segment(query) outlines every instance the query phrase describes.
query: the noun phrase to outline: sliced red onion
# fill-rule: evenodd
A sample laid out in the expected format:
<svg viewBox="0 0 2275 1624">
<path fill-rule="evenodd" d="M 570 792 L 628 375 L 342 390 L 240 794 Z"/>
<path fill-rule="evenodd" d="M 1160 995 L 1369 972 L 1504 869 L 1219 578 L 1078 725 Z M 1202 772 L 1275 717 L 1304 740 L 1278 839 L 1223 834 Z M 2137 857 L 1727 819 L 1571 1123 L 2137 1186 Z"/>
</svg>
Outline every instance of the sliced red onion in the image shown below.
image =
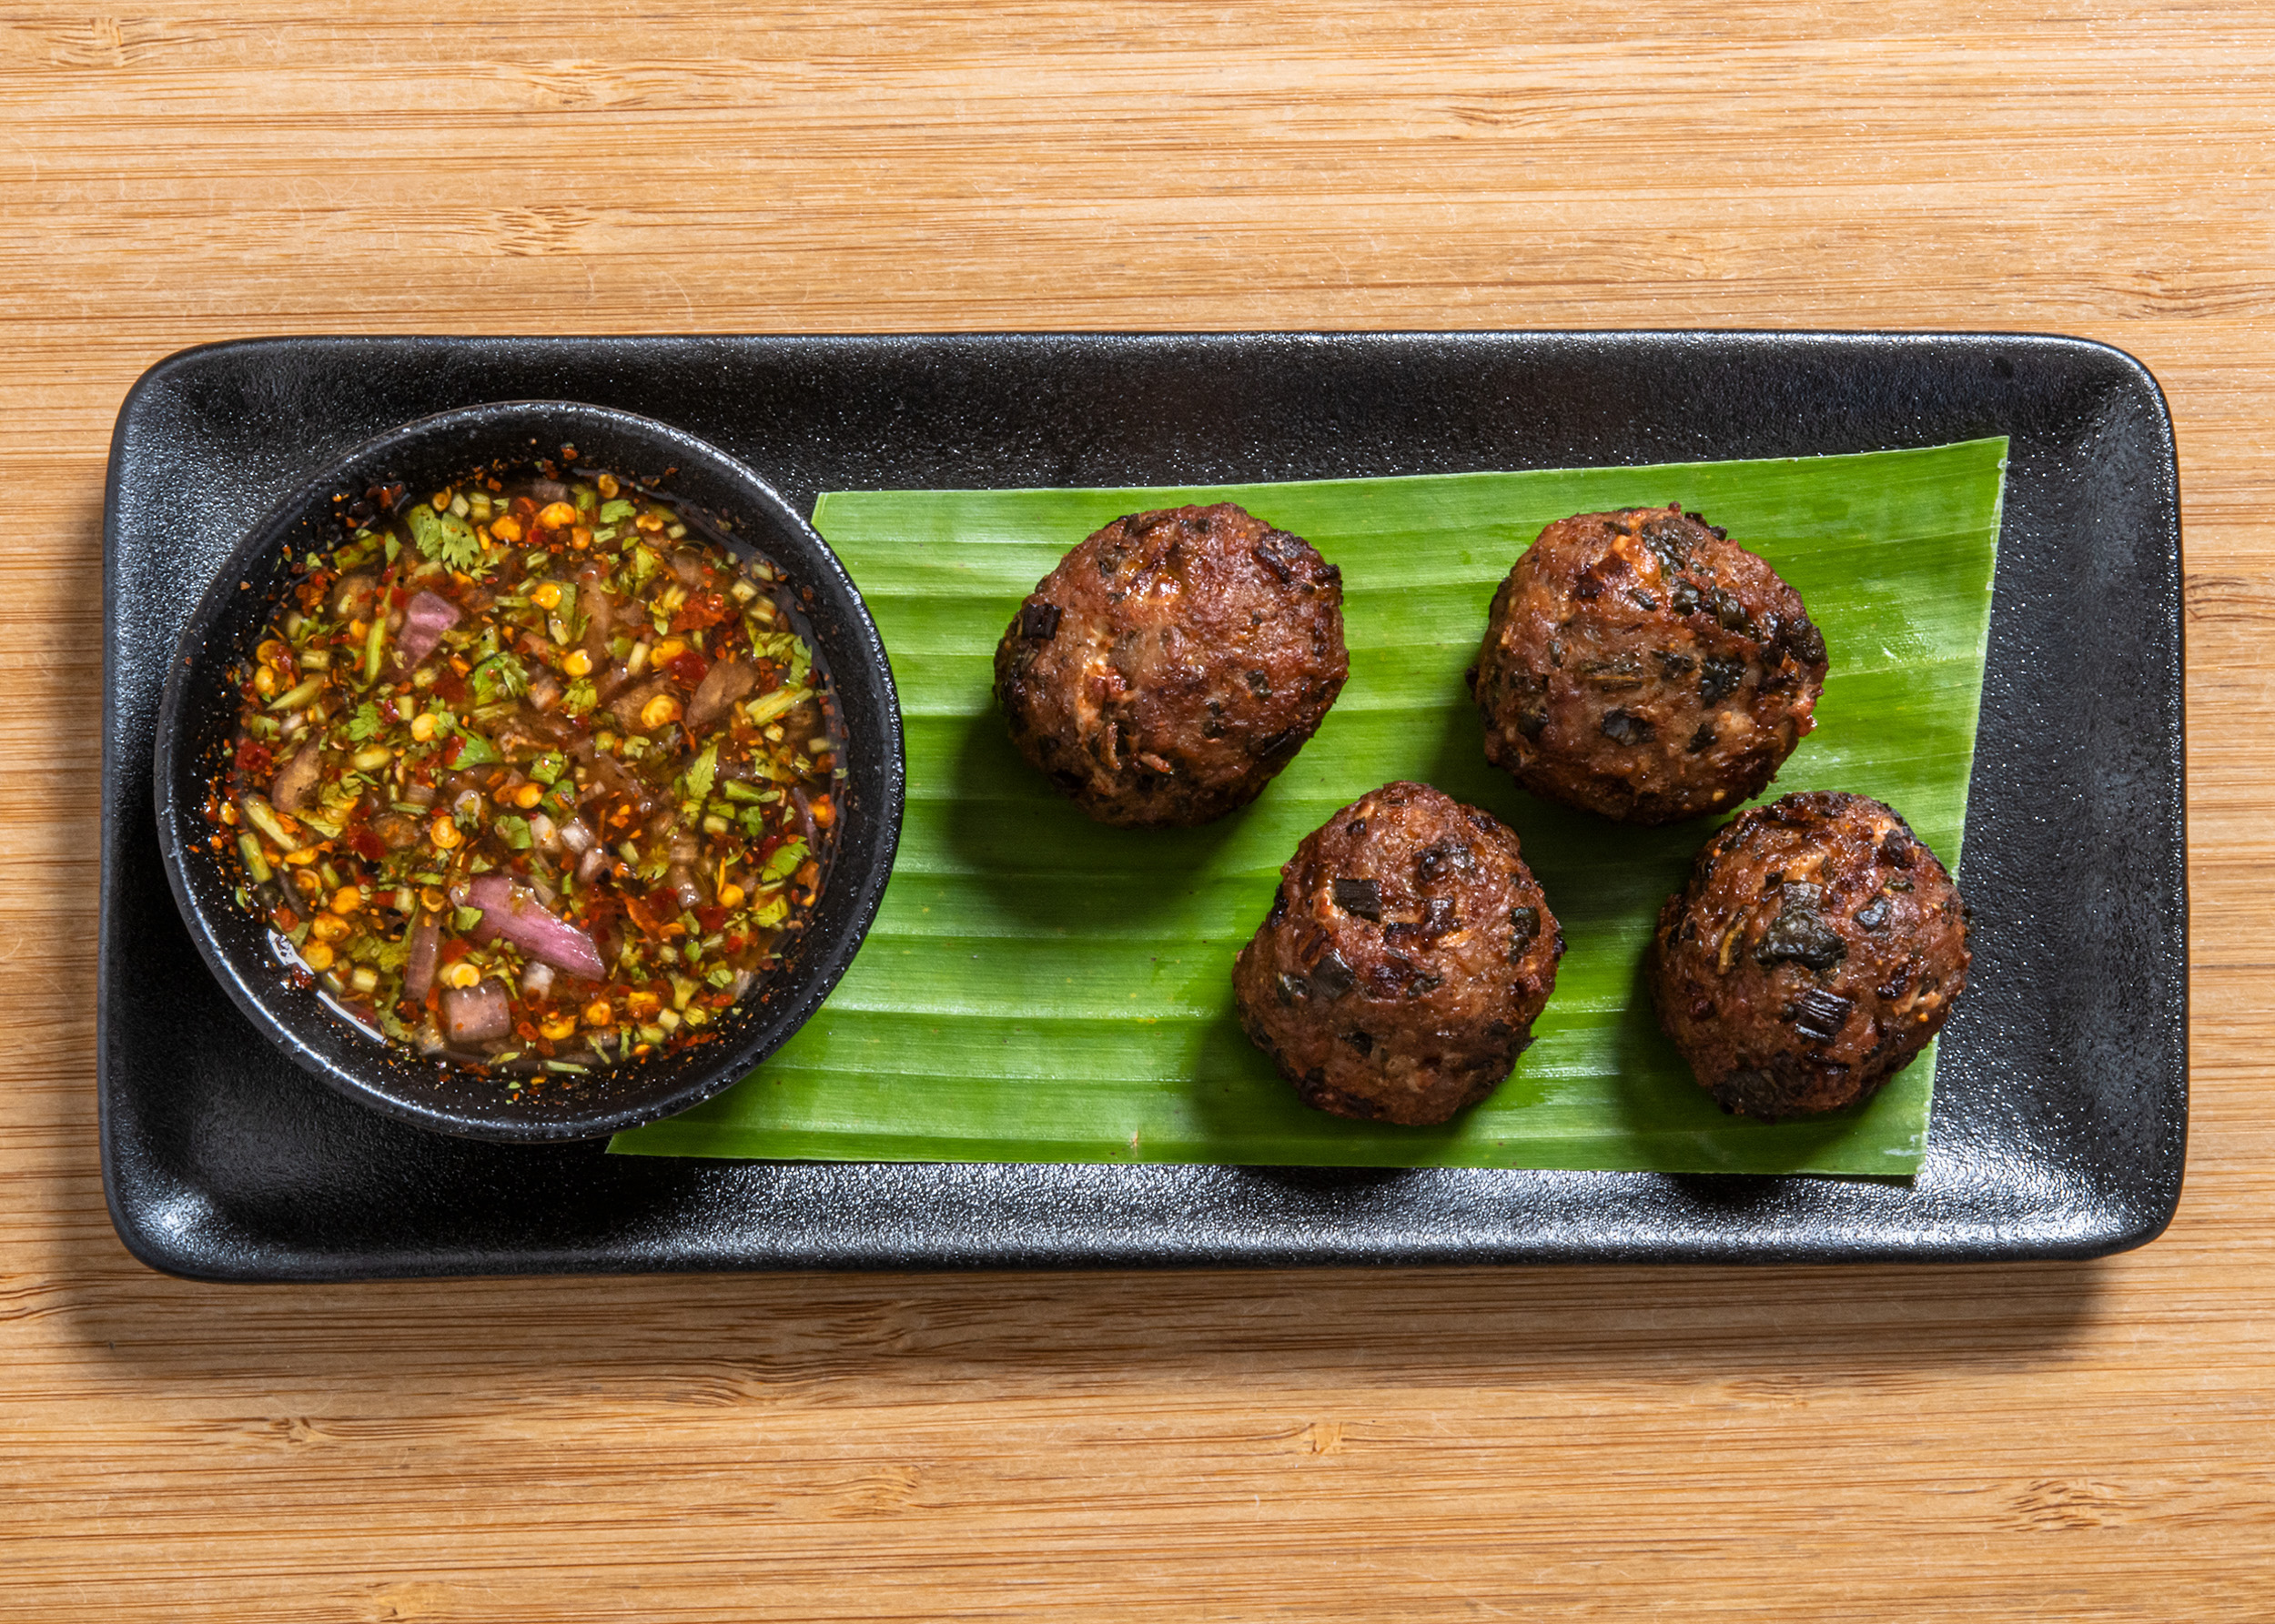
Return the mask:
<svg viewBox="0 0 2275 1624">
<path fill-rule="evenodd" d="M 414 595 L 406 605 L 404 621 L 397 641 L 398 651 L 406 669 L 416 667 L 436 648 L 443 632 L 461 619 L 458 606 L 432 592 L 422 590 Z"/>
<path fill-rule="evenodd" d="M 523 717 L 532 732 L 543 738 L 554 746 L 567 748 L 574 754 L 573 744 L 581 739 L 577 726 L 565 718 L 541 711 L 524 711 Z M 582 740 L 588 751 L 592 748 L 590 739 Z"/>
<path fill-rule="evenodd" d="M 686 723 L 691 731 L 703 729 L 747 693 L 756 682 L 756 669 L 739 661 L 726 660 L 712 665 L 693 692 L 686 714 Z"/>
<path fill-rule="evenodd" d="M 446 1040 L 456 1044 L 476 1044 L 504 1036 L 511 1031 L 509 994 L 504 984 L 493 979 L 484 979 L 470 988 L 447 988 L 439 1000 L 438 1011 Z"/>
<path fill-rule="evenodd" d="M 606 570 L 597 564 L 588 564 L 578 575 L 580 609 L 587 620 L 583 647 L 597 657 L 605 651 L 614 628 L 614 601 L 609 590 Z"/>
<path fill-rule="evenodd" d="M 581 818 L 572 818 L 560 825 L 558 832 L 561 844 L 573 854 L 581 856 L 594 846 L 597 838 L 594 831 Z"/>
<path fill-rule="evenodd" d="M 550 994 L 555 976 L 553 967 L 541 959 L 533 959 L 525 967 L 521 980 L 523 994 L 531 998 L 542 999 Z"/>
<path fill-rule="evenodd" d="M 668 684 L 664 678 L 655 677 L 643 680 L 626 688 L 606 703 L 609 710 L 625 731 L 645 731 L 642 717 L 642 711 L 651 700 L 666 691 Z"/>
<path fill-rule="evenodd" d="M 490 873 L 475 879 L 453 893 L 460 904 L 481 909 L 488 930 L 570 974 L 594 981 L 605 979 L 606 969 L 592 936 L 549 913 L 531 892 L 514 886 L 504 874 Z"/>
<path fill-rule="evenodd" d="M 296 814 L 301 812 L 308 792 L 315 788 L 319 776 L 322 754 L 321 740 L 311 740 L 298 751 L 274 777 L 269 787 L 271 802 L 278 811 Z"/>
<path fill-rule="evenodd" d="M 655 790 L 644 781 L 627 772 L 614 757 L 603 754 L 596 756 L 592 762 L 592 793 L 596 794 L 612 794 L 623 798 L 643 818 L 655 811 L 657 802 Z"/>
<path fill-rule="evenodd" d="M 596 845 L 586 850 L 580 858 L 577 870 L 577 878 L 581 883 L 589 883 L 598 875 L 608 861 L 606 851 Z"/>
<path fill-rule="evenodd" d="M 632 680 L 628 665 L 624 661 L 617 661 L 608 665 L 594 680 L 594 692 L 600 702 L 607 703 Z"/>
<path fill-rule="evenodd" d="M 440 936 L 440 921 L 437 915 L 422 912 L 410 934 L 405 976 L 405 995 L 415 1001 L 423 1000 L 431 987 L 436 971 Z"/>
</svg>

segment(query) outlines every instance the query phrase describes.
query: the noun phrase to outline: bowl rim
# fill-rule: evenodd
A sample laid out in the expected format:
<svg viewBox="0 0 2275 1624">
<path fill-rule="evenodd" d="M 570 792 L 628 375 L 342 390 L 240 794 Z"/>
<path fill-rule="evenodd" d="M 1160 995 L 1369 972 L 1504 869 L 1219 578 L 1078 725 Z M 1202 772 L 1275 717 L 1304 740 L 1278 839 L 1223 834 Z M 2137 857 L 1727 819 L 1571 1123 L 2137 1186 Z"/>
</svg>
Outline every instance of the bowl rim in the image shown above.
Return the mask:
<svg viewBox="0 0 2275 1624">
<path fill-rule="evenodd" d="M 905 799 L 905 740 L 890 659 L 863 596 L 825 540 L 753 469 L 711 442 L 661 419 L 590 402 L 561 398 L 510 398 L 472 403 L 409 419 L 331 457 L 256 518 L 206 584 L 174 647 L 157 716 L 153 794 L 158 843 L 168 886 L 199 956 L 238 1008 L 277 1049 L 337 1093 L 392 1117 L 445 1135 L 502 1143 L 547 1144 L 594 1139 L 692 1108 L 739 1082 L 804 1025 L 844 976 L 873 923 L 894 866 Z M 236 653 L 210 635 L 235 597 L 230 583 L 244 582 L 338 493 L 395 458 L 412 461 L 455 432 L 495 431 L 502 425 L 511 433 L 533 430 L 531 463 L 596 429 L 649 444 L 677 472 L 693 465 L 735 493 L 735 524 L 728 531 L 711 505 L 659 492 L 696 517 L 704 533 L 763 551 L 798 587 L 827 598 L 844 627 L 851 651 L 875 686 L 863 712 L 883 747 L 881 792 L 860 811 L 870 844 L 855 866 L 842 832 L 828 882 L 854 889 L 847 911 L 833 932 L 807 934 L 789 981 L 770 989 L 794 991 L 665 1092 L 632 1102 L 523 1119 L 475 1115 L 399 1095 L 300 1035 L 217 936 L 186 873 L 186 823 L 202 815 L 176 794 L 184 732 L 178 721 L 193 681 L 214 660 Z M 410 1057 L 356 1034 L 375 1058 L 400 1067 Z M 845 705 L 844 650 L 828 659 L 840 706 Z M 772 532 L 811 556 L 788 561 L 764 541 Z M 343 1016 L 332 1016 L 343 1038 L 355 1032 Z"/>
</svg>

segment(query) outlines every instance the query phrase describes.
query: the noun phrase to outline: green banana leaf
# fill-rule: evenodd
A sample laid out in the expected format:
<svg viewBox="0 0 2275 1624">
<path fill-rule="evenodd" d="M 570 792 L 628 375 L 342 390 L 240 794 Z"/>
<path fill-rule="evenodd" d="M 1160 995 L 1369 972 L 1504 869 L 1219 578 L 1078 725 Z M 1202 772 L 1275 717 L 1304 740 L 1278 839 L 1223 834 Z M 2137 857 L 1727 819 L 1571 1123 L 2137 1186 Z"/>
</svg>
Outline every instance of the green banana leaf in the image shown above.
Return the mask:
<svg viewBox="0 0 2275 1624">
<path fill-rule="evenodd" d="M 1934 449 L 1814 459 L 1169 489 L 875 492 L 825 495 L 814 519 L 864 591 L 891 652 L 907 727 L 909 799 L 897 865 L 875 924 L 854 965 L 821 1012 L 754 1075 L 706 1105 L 615 1139 L 620 1153 L 765 1158 L 1491 1166 L 1910 1175 L 1921 1158 L 1932 1093 L 1932 1050 L 1859 1109 L 1767 1125 L 1720 1113 L 1656 1028 L 1638 976 L 1655 912 L 1715 822 L 1634 831 L 1534 800 L 1482 760 L 1480 724 L 1462 685 L 1495 585 L 1545 523 L 1576 512 L 1681 501 L 1766 559 L 1803 594 L 1831 652 L 1818 722 L 1771 788 L 1861 791 L 1890 802 L 1949 864 L 1957 864 L 1982 681 L 2007 442 L 1990 439 Z M 1310 540 L 1344 572 L 1350 679 L 1319 733 L 1250 809 L 1200 830 L 1135 832 L 1094 825 L 1018 758 L 990 701 L 992 650 L 1020 600 L 1071 545 L 1120 513 L 1227 499 Z M 1570 943 L 1534 1044 L 1494 1096 L 1443 1127 L 1414 1130 L 1349 1122 L 1306 1109 L 1238 1029 L 1228 978 L 1234 956 L 1268 909 L 1280 862 L 1338 807 L 1394 779 L 1424 780 L 1513 825 Z"/>
</svg>

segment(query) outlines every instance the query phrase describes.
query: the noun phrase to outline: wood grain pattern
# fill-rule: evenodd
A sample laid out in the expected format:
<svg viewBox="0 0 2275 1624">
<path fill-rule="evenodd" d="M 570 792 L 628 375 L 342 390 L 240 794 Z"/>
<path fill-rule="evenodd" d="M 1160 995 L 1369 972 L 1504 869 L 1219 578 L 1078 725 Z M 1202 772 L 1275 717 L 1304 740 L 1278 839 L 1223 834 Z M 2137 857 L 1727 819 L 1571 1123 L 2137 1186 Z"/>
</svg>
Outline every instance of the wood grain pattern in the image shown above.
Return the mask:
<svg viewBox="0 0 2275 1624">
<path fill-rule="evenodd" d="M 376 12 L 265 0 L 249 9 L 96 15 L 17 5 L 0 13 L 0 1619 L 1762 1618 L 2262 1619 L 2275 1610 L 2275 1227 L 2270 913 L 2275 459 L 2265 392 L 2275 349 L 2275 15 L 2235 0 L 2068 0 L 2003 13 L 1942 0 L 1431 5 L 1017 5 L 485 9 L 445 0 Z M 1986 1269 L 656 1279 L 228 1291 L 156 1277 L 126 1257 L 103 1215 L 92 1097 L 101 481 L 111 417 L 139 370 L 186 344 L 257 333 L 1550 326 L 2017 327 L 2086 333 L 2138 354 L 2167 387 L 2179 430 L 2188 530 L 2194 1105 L 2189 1192 L 2165 1239 L 2101 1265 Z"/>
</svg>

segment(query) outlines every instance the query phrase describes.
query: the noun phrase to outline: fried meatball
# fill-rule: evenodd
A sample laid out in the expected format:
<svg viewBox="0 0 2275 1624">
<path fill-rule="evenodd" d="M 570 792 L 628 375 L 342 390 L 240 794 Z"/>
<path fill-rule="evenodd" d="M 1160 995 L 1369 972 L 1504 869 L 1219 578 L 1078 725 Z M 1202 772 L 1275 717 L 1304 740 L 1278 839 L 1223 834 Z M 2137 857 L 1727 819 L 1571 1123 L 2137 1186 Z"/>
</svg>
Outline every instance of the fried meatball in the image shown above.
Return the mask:
<svg viewBox="0 0 2275 1624">
<path fill-rule="evenodd" d="M 1492 1092 L 1531 1042 L 1531 1026 L 1551 995 L 1563 943 L 1557 923 L 1522 856 L 1516 833 L 1491 815 L 1421 783 L 1393 782 L 1352 802 L 1304 839 L 1287 865 L 1268 918 L 1235 962 L 1233 983 L 1243 1027 L 1310 1105 L 1343 1116 L 1407 1125 L 1438 1124 Z"/>
<path fill-rule="evenodd" d="M 1969 961 L 1967 910 L 1944 866 L 1888 806 L 1857 794 L 1795 793 L 1739 815 L 1699 851 L 1688 883 L 1661 910 L 1647 970 L 1659 1021 L 1706 1089 L 1729 1111 L 1765 1119 L 1826 1111 L 1858 1102 L 1911 1061 L 1940 1030 L 1966 983 Z"/>
<path fill-rule="evenodd" d="M 1549 525 L 1514 565 L 1494 597 L 1481 655 L 1469 681 L 1485 723 L 1485 754 L 1532 792 L 1633 824 L 1660 824 L 1728 808 L 1760 793 L 1813 722 L 1826 669 L 1826 647 L 1796 593 L 1764 561 L 1679 506 L 1581 515 Z"/>
<path fill-rule="evenodd" d="M 1021 753 L 1097 822 L 1137 828 L 1206 823 L 1252 801 L 1314 732 L 1348 677 L 1340 571 L 1299 537 L 1271 528 L 1230 502 L 1135 514 L 1117 519 L 1076 547 L 1024 601 L 996 651 L 995 691 Z"/>
</svg>

